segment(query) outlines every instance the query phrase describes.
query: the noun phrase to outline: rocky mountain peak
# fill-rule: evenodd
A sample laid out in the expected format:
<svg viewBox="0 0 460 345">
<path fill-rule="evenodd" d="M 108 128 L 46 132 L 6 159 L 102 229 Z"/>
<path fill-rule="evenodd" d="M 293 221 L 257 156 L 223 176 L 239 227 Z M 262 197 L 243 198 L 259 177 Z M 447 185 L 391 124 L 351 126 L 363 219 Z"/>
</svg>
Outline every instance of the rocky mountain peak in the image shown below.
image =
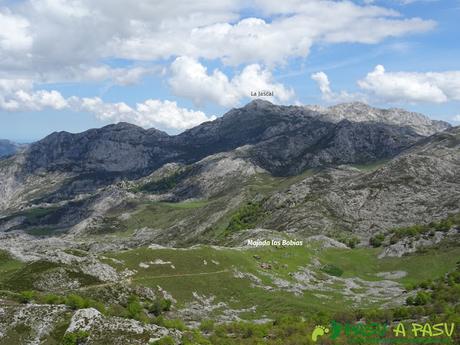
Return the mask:
<svg viewBox="0 0 460 345">
<path fill-rule="evenodd" d="M 374 108 L 367 104 L 363 102 L 355 101 L 356 102 L 343 103 L 328 107 L 327 110 L 334 113 L 345 113 L 360 114 L 364 114 L 373 113 L 374 112 L 376 108 Z"/>
<path fill-rule="evenodd" d="M 15 154 L 17 151 L 26 146 L 18 144 L 9 140 L 0 139 L 0 158 Z"/>
<path fill-rule="evenodd" d="M 276 105 L 271 102 L 263 99 L 258 98 L 253 100 L 244 106 L 243 108 L 248 109 L 252 109 L 256 108 L 260 109 L 263 108 L 272 107 Z"/>
<path fill-rule="evenodd" d="M 279 119 L 307 117 L 317 117 L 323 121 L 336 123 L 345 120 L 353 122 L 374 122 L 411 128 L 418 134 L 424 136 L 428 136 L 451 127 L 449 123 L 443 121 L 433 120 L 426 116 L 420 113 L 413 112 L 398 108 L 381 109 L 369 105 L 363 102 L 355 102 L 343 103 L 327 107 L 318 105 L 296 106 L 289 106 L 277 105 L 262 99 L 255 99 L 242 108 L 233 109 L 224 116 L 224 118 L 234 118 L 242 121 L 241 114 L 245 114 L 243 119 L 258 117 L 262 120 L 269 115 L 274 116 L 278 115 Z"/>
<path fill-rule="evenodd" d="M 410 127 L 420 135 L 428 136 L 451 127 L 449 123 L 443 121 L 433 120 L 422 114 L 397 108 L 383 109 L 377 108 L 361 102 L 352 102 L 339 104 L 325 108 L 326 107 L 310 107 L 308 108 L 319 113 L 322 118 L 333 122 L 338 122 L 345 119 L 355 122 L 377 122 L 404 127 Z"/>
</svg>

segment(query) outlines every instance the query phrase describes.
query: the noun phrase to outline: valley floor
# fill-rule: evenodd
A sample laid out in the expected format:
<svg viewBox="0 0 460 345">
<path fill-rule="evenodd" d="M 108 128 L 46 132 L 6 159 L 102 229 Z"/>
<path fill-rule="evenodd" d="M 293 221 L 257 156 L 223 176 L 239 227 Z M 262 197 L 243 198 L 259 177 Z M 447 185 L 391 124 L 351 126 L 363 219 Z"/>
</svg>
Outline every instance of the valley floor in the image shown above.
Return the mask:
<svg viewBox="0 0 460 345">
<path fill-rule="evenodd" d="M 0 344 L 61 344 L 65 338 L 64 344 L 166 344 L 178 342 L 185 344 L 229 344 L 238 343 L 257 344 L 257 333 L 239 339 L 240 335 L 227 336 L 242 331 L 240 327 L 267 327 L 262 332 L 277 332 L 282 319 L 293 318 L 290 323 L 298 323 L 299 330 L 293 331 L 297 338 L 285 344 L 310 344 L 308 331 L 319 320 L 327 324 L 333 320 L 360 318 L 388 319 L 388 310 L 393 313 L 391 318 L 398 319 L 395 313 L 406 309 L 415 316 L 424 313 L 417 309 L 428 303 L 412 307 L 407 302 L 419 299 L 421 289 L 440 279 L 459 266 L 460 246 L 452 245 L 442 250 L 435 249 L 420 251 L 400 257 L 379 257 L 383 248 L 348 248 L 339 242 L 323 237 L 312 237 L 301 246 L 286 247 L 274 246 L 256 248 L 238 247 L 197 246 L 185 249 L 150 246 L 97 253 L 85 251 L 83 242 L 76 248 L 62 242 L 57 242 L 43 250 L 35 243 L 35 254 L 29 251 L 23 236 L 24 252 L 15 254 L 29 260 L 19 261 L 6 251 L 1 252 L 0 271 L 1 304 L 0 309 Z M 458 318 L 458 300 L 450 306 Z M 193 338 L 189 343 L 184 340 L 186 336 Z"/>
</svg>

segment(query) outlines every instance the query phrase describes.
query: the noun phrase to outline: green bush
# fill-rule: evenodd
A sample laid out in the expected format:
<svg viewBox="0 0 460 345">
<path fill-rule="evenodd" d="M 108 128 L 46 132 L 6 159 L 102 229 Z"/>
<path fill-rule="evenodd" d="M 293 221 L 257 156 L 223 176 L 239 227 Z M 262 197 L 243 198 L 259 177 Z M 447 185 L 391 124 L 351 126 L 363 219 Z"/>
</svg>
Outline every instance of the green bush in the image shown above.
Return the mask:
<svg viewBox="0 0 460 345">
<path fill-rule="evenodd" d="M 430 300 L 430 296 L 427 292 L 421 291 L 419 291 L 415 297 L 413 301 L 413 304 L 417 306 L 419 306 L 426 305 Z"/>
<path fill-rule="evenodd" d="M 74 310 L 86 308 L 88 307 L 87 301 L 82 297 L 78 295 L 74 294 L 71 294 L 67 296 L 65 300 L 65 304 Z"/>
<path fill-rule="evenodd" d="M 390 243 L 392 244 L 396 243 L 400 239 L 408 237 L 415 237 L 423 234 L 427 234 L 430 236 L 434 236 L 433 230 L 438 231 L 449 231 L 452 227 L 460 225 L 460 213 L 456 214 L 452 214 L 442 220 L 438 222 L 432 222 L 427 225 L 415 225 L 406 227 L 396 228 L 391 230 L 392 238 L 391 236 Z"/>
<path fill-rule="evenodd" d="M 234 232 L 238 231 L 252 228 L 256 226 L 258 221 L 263 214 L 262 201 L 256 202 L 249 202 L 243 206 L 232 216 L 228 225 L 226 229 L 229 232 Z"/>
<path fill-rule="evenodd" d="M 154 319 L 154 323 L 160 326 L 165 327 L 171 329 L 176 329 L 182 331 L 186 330 L 187 327 L 185 325 L 182 320 L 176 319 L 167 319 L 162 316 L 160 316 Z"/>
<path fill-rule="evenodd" d="M 358 238 L 354 237 L 350 238 L 345 244 L 347 244 L 347 246 L 351 248 L 355 248 L 358 243 L 359 245 L 360 240 Z"/>
<path fill-rule="evenodd" d="M 450 230 L 453 226 L 454 225 L 454 221 L 452 219 L 448 218 L 439 222 L 435 227 L 436 230 L 439 231 L 446 231 Z"/>
<path fill-rule="evenodd" d="M 343 273 L 344 273 L 342 269 L 332 264 L 325 264 L 320 270 L 330 275 L 339 277 L 343 275 Z"/>
<path fill-rule="evenodd" d="M 205 320 L 203 320 L 200 325 L 199 329 L 203 332 L 205 333 L 209 333 L 213 331 L 214 327 L 214 321 L 209 319 Z"/>
<path fill-rule="evenodd" d="M 63 304 L 65 301 L 64 297 L 54 294 L 48 294 L 43 297 L 43 299 L 44 303 L 49 304 Z"/>
<path fill-rule="evenodd" d="M 78 345 L 82 343 L 89 337 L 89 333 L 85 331 L 79 331 L 75 333 L 66 333 L 63 338 L 62 343 L 62 345 Z"/>
<path fill-rule="evenodd" d="M 355 248 L 358 243 L 359 245 L 360 240 L 356 237 L 351 237 L 348 235 L 341 235 L 336 239 L 340 242 L 344 244 L 350 248 Z"/>
<path fill-rule="evenodd" d="M 26 291 L 21 291 L 19 295 L 19 299 L 20 303 L 28 303 L 35 299 L 36 295 L 36 293 L 37 292 L 28 290 Z"/>
<path fill-rule="evenodd" d="M 410 296 L 406 298 L 406 305 L 414 305 L 414 297 Z"/>
<path fill-rule="evenodd" d="M 160 314 L 165 311 L 169 311 L 171 308 L 172 303 L 171 300 L 167 299 L 158 299 L 148 305 L 147 308 L 148 311 L 156 316 L 162 315 Z"/>
<path fill-rule="evenodd" d="M 143 309 L 141 305 L 138 297 L 134 295 L 133 295 L 129 297 L 128 302 L 126 308 L 128 317 L 134 319 L 139 319 L 141 318 Z"/>
<path fill-rule="evenodd" d="M 383 234 L 379 234 L 370 238 L 369 243 L 372 247 L 376 248 L 381 246 L 382 245 L 384 240 L 385 240 L 385 235 Z"/>
</svg>

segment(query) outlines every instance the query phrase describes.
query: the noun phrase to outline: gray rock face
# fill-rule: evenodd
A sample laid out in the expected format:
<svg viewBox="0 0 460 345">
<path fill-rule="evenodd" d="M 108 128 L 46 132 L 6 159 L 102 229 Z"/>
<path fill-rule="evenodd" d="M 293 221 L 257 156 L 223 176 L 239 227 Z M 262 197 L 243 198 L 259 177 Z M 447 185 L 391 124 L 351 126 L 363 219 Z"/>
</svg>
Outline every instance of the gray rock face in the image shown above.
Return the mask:
<svg viewBox="0 0 460 345">
<path fill-rule="evenodd" d="M 417 182 L 406 184 L 408 177 L 396 176 L 416 167 L 416 174 L 426 173 L 420 179 L 441 179 L 448 174 L 454 174 L 451 160 L 431 154 L 428 159 L 424 156 L 407 154 L 403 158 L 390 162 L 382 176 L 369 176 L 352 169 L 336 168 L 343 164 L 356 164 L 390 159 L 405 151 L 411 152 L 431 141 L 416 145 L 424 137 L 418 134 L 409 126 L 402 127 L 386 123 L 378 116 L 359 117 L 346 115 L 347 119 L 327 117 L 324 112 L 296 106 L 279 106 L 258 99 L 241 108 L 232 110 L 217 120 L 204 123 L 174 137 L 153 129 L 147 130 L 124 122 L 76 134 L 63 132 L 55 133 L 32 145 L 24 152 L 0 161 L 0 231 L 46 228 L 53 231 L 70 230 L 75 234 L 82 233 L 103 218 L 110 208 L 120 207 L 131 198 L 125 185 L 141 180 L 159 179 L 173 175 L 167 184 L 169 196 L 152 195 L 152 200 L 167 200 L 172 201 L 230 195 L 235 185 L 242 186 L 254 176 L 263 173 L 282 176 L 296 175 L 309 168 L 329 170 L 291 187 L 290 191 L 272 196 L 266 206 L 271 215 L 260 227 L 312 234 L 318 229 L 343 228 L 370 229 L 383 227 L 398 222 L 401 217 L 395 206 L 401 199 L 401 192 L 406 191 L 415 215 L 424 212 L 421 199 L 412 189 L 420 188 Z M 246 197 L 238 191 L 221 210 L 210 215 L 210 222 L 216 222 Z M 371 186 L 375 184 L 388 184 L 393 179 L 399 180 L 398 188 L 377 192 Z M 197 235 L 211 224 L 192 224 Z M 335 112 L 344 118 L 347 107 L 337 106 Z M 445 194 L 433 185 L 433 194 L 440 198 Z M 306 209 L 294 207 L 304 203 L 311 209 L 305 217 Z M 376 192 L 379 197 L 379 204 L 370 202 Z M 191 224 L 182 218 L 183 228 L 189 229 Z M 357 109 L 364 113 L 367 106 L 356 104 Z M 384 211 L 389 212 L 391 221 L 385 221 Z M 378 227 L 374 225 L 372 219 L 376 211 Z M 47 208 L 46 212 L 37 211 L 38 206 Z M 443 135 L 450 136 L 456 131 L 446 131 Z M 447 210 L 441 202 L 438 209 Z M 343 188 L 348 184 L 352 185 L 348 190 Z M 314 201 L 320 197 L 321 203 Z"/>
<path fill-rule="evenodd" d="M 90 334 L 86 344 L 97 344 L 110 342 L 112 344 L 137 344 L 141 345 L 154 342 L 166 336 L 170 336 L 177 341 L 181 336 L 181 332 L 176 330 L 172 330 L 152 324 L 146 324 L 138 321 L 115 317 L 106 317 L 92 307 L 87 309 L 80 309 L 73 314 L 70 324 L 66 332 L 71 333 L 71 332 L 86 331 Z"/>
<path fill-rule="evenodd" d="M 219 151 L 227 151 L 245 145 L 249 146 L 248 155 L 255 163 L 275 175 L 295 175 L 307 168 L 368 161 L 394 156 L 417 141 L 421 137 L 411 129 L 378 123 L 357 123 L 346 120 L 336 123 L 321 119 L 318 113 L 302 107 L 290 106 L 278 106 L 266 101 L 256 100 L 239 109 L 234 109 L 215 121 L 203 124 L 183 133 L 174 139 L 192 144 L 193 150 L 190 154 L 190 158 L 194 159 L 209 155 Z"/>
<path fill-rule="evenodd" d="M 242 184 L 252 176 L 262 173 L 266 173 L 266 171 L 245 158 L 246 154 L 243 150 L 235 150 L 235 151 L 220 153 L 209 156 L 195 163 L 185 167 L 176 165 L 174 170 L 172 164 L 168 164 L 154 172 L 151 177 L 144 178 L 141 183 L 147 183 L 151 178 L 156 179 L 160 178 L 157 173 L 163 172 L 162 178 L 175 174 L 180 176 L 175 187 L 168 191 L 173 194 L 172 201 L 201 198 L 207 198 L 212 197 L 220 193 L 224 193 L 238 185 Z"/>
<path fill-rule="evenodd" d="M 0 340 L 5 344 L 39 344 L 43 343 L 43 339 L 47 337 L 53 330 L 56 324 L 65 320 L 65 315 L 68 311 L 66 306 L 60 305 L 31 304 L 17 306 L 13 305 L 4 305 L 0 306 Z M 25 329 L 29 330 L 27 339 L 19 343 L 17 339 L 18 329 Z"/>
<path fill-rule="evenodd" d="M 217 120 L 205 123 L 173 137 L 154 129 L 148 130 L 126 123 L 121 123 L 76 134 L 64 132 L 54 133 L 30 146 L 21 154 L 0 162 L 0 200 L 4 199 L 2 208 L 7 208 L 11 203 L 23 199 L 18 190 L 27 194 L 29 184 L 45 180 L 50 174 L 59 175 L 58 184 L 51 181 L 40 186 L 55 185 L 46 193 L 35 193 L 40 202 L 56 202 L 71 199 L 80 194 L 91 193 L 102 187 L 124 180 L 134 179 L 146 176 L 167 163 L 191 164 L 210 156 L 244 147 L 244 158 L 275 175 L 295 175 L 308 168 L 367 162 L 392 157 L 414 144 L 421 136 L 408 127 L 402 127 L 376 122 L 352 122 L 348 120 L 334 122 L 322 117 L 320 113 L 302 107 L 274 105 L 266 101 L 256 100 L 239 109 L 233 109 Z"/>
<path fill-rule="evenodd" d="M 460 235 L 460 229 L 453 228 L 446 232 L 442 232 L 438 231 L 434 232 L 433 237 L 426 234 L 418 238 L 404 238 L 395 243 L 390 245 L 383 250 L 379 256 L 379 258 L 390 257 L 401 257 L 407 254 L 416 252 L 416 251 L 425 247 L 429 247 L 439 243 L 444 240 L 449 239 L 453 240 L 454 237 Z"/>
<path fill-rule="evenodd" d="M 125 123 L 114 124 L 98 129 L 92 129 L 82 133 L 74 134 L 63 132 L 54 133 L 40 141 L 31 145 L 26 154 L 25 172 L 33 172 L 39 170 L 52 171 L 56 170 L 83 173 L 104 173 L 108 175 L 148 171 L 151 167 L 159 164 L 162 165 L 162 160 L 168 160 L 168 154 L 162 147 L 162 140 L 169 138 L 167 134 L 157 130 L 145 130 L 137 126 Z"/>
<path fill-rule="evenodd" d="M 144 176 L 168 162 L 192 163 L 214 154 L 229 151 L 245 145 L 251 145 L 252 149 L 248 151 L 250 158 L 265 169 L 277 175 L 293 175 L 308 167 L 360 162 L 391 157 L 413 144 L 421 137 L 411 129 L 376 122 L 374 123 L 353 122 L 346 120 L 335 123 L 321 117 L 318 113 L 299 107 L 278 106 L 261 100 L 252 102 L 240 109 L 234 109 L 215 121 L 207 122 L 176 136 L 171 136 L 156 130 L 145 130 L 130 124 L 122 123 L 75 134 L 63 132 L 55 133 L 32 145 L 27 151 L 24 172 L 49 171 L 63 171 L 85 174 L 88 178 L 96 180 L 106 179 L 111 181 L 120 177 Z"/>
<path fill-rule="evenodd" d="M 352 168 L 331 169 L 307 178 L 272 196 L 265 205 L 270 216 L 261 226 L 278 230 L 289 229 L 299 232 L 312 233 L 327 233 L 339 230 L 355 232 L 365 237 L 379 230 L 424 223 L 444 218 L 450 213 L 460 212 L 460 127 L 456 127 L 421 141 L 411 149 L 373 171 L 365 172 Z"/>
<path fill-rule="evenodd" d="M 346 119 L 353 122 L 376 122 L 405 127 L 409 127 L 419 134 L 424 136 L 428 136 L 438 132 L 442 131 L 451 127 L 449 123 L 442 121 L 432 120 L 422 114 L 408 111 L 399 108 L 381 109 L 375 108 L 363 103 L 357 102 L 334 105 L 327 108 L 315 106 L 306 107 L 313 110 L 321 114 L 321 118 L 334 122 L 338 122 Z"/>
</svg>

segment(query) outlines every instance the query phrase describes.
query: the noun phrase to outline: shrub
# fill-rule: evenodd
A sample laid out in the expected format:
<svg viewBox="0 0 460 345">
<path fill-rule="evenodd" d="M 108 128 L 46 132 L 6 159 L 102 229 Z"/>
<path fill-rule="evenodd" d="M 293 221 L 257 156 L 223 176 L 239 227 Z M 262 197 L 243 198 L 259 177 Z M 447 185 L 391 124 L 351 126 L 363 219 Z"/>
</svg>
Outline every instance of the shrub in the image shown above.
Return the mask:
<svg viewBox="0 0 460 345">
<path fill-rule="evenodd" d="M 63 297 L 55 294 L 48 294 L 43 297 L 43 299 L 44 303 L 49 304 L 63 304 L 65 300 Z"/>
<path fill-rule="evenodd" d="M 86 308 L 88 305 L 84 298 L 78 295 L 74 294 L 71 294 L 67 296 L 65 300 L 65 304 L 74 310 Z"/>
<path fill-rule="evenodd" d="M 249 202 L 240 208 L 231 218 L 226 230 L 230 232 L 233 232 L 252 228 L 256 226 L 257 222 L 263 214 L 262 201 L 256 202 Z"/>
<path fill-rule="evenodd" d="M 207 319 L 209 320 L 203 320 L 200 325 L 199 329 L 203 332 L 208 333 L 212 332 L 212 331 L 214 328 L 214 322 L 215 321 Z"/>
<path fill-rule="evenodd" d="M 369 243 L 372 247 L 376 248 L 381 246 L 382 245 L 385 238 L 384 234 L 379 234 L 370 238 Z"/>
<path fill-rule="evenodd" d="M 430 302 L 430 295 L 427 293 L 423 291 L 419 291 L 415 297 L 413 301 L 413 304 L 418 306 L 425 305 Z"/>
<path fill-rule="evenodd" d="M 360 240 L 358 238 L 354 237 L 353 237 L 347 241 L 346 244 L 351 248 L 355 248 L 358 243 L 359 245 Z"/>
<path fill-rule="evenodd" d="M 356 237 L 352 236 L 351 238 L 349 235 L 341 235 L 335 239 L 344 244 L 350 248 L 355 248 L 358 243 L 359 245 L 360 240 Z"/>
<path fill-rule="evenodd" d="M 186 328 L 185 324 L 180 320 L 178 319 L 166 319 L 162 316 L 158 316 L 160 317 L 155 318 L 154 323 L 160 326 L 172 329 L 176 329 L 182 331 L 184 331 Z"/>
<path fill-rule="evenodd" d="M 124 317 L 127 313 L 126 309 L 122 306 L 118 304 L 110 304 L 106 311 L 107 315 L 115 316 L 120 317 Z"/>
<path fill-rule="evenodd" d="M 79 332 L 66 333 L 63 338 L 62 343 L 62 345 L 78 345 L 82 343 L 89 337 L 89 333 L 85 331 L 77 331 Z"/>
<path fill-rule="evenodd" d="M 325 264 L 320 270 L 330 275 L 340 277 L 344 273 L 342 269 L 332 264 Z"/>
<path fill-rule="evenodd" d="M 143 309 L 141 305 L 138 297 L 134 295 L 133 295 L 129 297 L 128 302 L 126 308 L 128 317 L 134 319 L 138 319 L 142 316 L 141 315 Z"/>
<path fill-rule="evenodd" d="M 165 311 L 169 311 L 171 308 L 172 303 L 171 300 L 167 299 L 157 299 L 152 303 L 151 303 L 147 306 L 147 310 L 151 313 L 152 313 L 156 316 L 162 315 L 160 314 Z"/>
<path fill-rule="evenodd" d="M 435 227 L 436 230 L 441 231 L 446 231 L 450 230 L 450 229 L 454 224 L 453 220 L 450 217 L 439 222 Z"/>
<path fill-rule="evenodd" d="M 396 320 L 400 320 L 407 319 L 409 315 L 409 313 L 408 309 L 403 307 L 398 307 L 400 308 L 396 308 L 393 312 L 394 317 Z"/>
<path fill-rule="evenodd" d="M 34 291 L 26 290 L 28 291 L 24 291 L 20 292 L 19 299 L 20 303 L 24 303 L 25 304 L 31 302 L 36 296 L 36 292 Z"/>
<path fill-rule="evenodd" d="M 414 297 L 410 296 L 406 298 L 406 305 L 414 305 Z"/>
</svg>

